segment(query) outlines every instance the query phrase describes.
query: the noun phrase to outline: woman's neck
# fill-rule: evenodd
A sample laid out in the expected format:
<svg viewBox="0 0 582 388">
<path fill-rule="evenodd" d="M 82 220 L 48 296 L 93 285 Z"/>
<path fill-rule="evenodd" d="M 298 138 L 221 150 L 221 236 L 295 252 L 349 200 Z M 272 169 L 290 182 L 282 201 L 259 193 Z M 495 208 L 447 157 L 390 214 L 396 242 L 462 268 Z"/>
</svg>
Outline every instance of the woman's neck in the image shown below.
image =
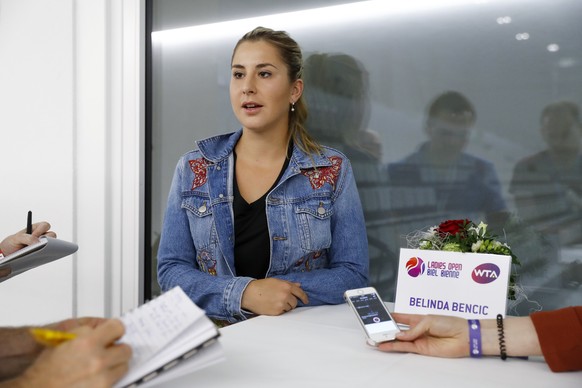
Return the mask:
<svg viewBox="0 0 582 388">
<path fill-rule="evenodd" d="M 279 160 L 287 155 L 288 143 L 289 140 L 287 135 L 272 133 L 268 134 L 262 133 L 257 133 L 243 130 L 243 134 L 235 146 L 237 157 L 242 157 L 263 163 L 267 163 Z"/>
</svg>

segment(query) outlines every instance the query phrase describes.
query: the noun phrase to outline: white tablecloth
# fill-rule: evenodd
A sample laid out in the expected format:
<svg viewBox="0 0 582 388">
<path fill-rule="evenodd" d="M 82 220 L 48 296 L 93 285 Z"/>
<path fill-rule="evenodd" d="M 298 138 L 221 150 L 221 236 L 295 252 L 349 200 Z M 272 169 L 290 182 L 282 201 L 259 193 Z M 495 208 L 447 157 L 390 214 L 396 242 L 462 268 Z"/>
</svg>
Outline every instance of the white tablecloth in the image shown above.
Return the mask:
<svg viewBox="0 0 582 388">
<path fill-rule="evenodd" d="M 159 385 L 165 387 L 199 387 L 203 388 L 222 387 L 257 387 L 298 388 L 323 387 L 335 388 L 350 387 L 400 387 L 405 388 L 425 386 L 440 387 L 511 387 L 542 388 L 582 387 L 582 372 L 566 373 L 552 373 L 546 363 L 539 357 L 527 360 L 513 359 L 502 361 L 497 357 L 452 359 L 436 358 L 417 355 L 384 353 L 366 345 L 361 328 L 346 303 L 341 305 L 299 308 L 278 317 L 261 316 L 221 329 L 220 341 L 226 356 L 226 361 Z"/>
</svg>

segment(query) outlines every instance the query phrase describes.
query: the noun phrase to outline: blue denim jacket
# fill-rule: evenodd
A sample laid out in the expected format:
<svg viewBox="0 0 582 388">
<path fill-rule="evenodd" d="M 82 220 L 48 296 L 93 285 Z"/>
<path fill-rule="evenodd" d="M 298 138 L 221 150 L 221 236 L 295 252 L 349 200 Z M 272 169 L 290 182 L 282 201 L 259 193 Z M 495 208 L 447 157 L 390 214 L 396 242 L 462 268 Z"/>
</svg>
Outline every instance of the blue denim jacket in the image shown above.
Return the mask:
<svg viewBox="0 0 582 388">
<path fill-rule="evenodd" d="M 294 146 L 289 165 L 276 186 L 266 197 L 268 227 L 271 238 L 271 260 L 266 276 L 300 283 L 309 298 L 309 305 L 338 304 L 343 302 L 343 292 L 348 289 L 367 286 L 369 260 L 365 225 L 361 205 L 349 160 L 338 151 L 325 147 L 322 155 L 308 155 Z M 233 180 L 233 148 L 242 134 L 240 130 L 232 134 L 216 136 L 197 142 L 199 149 L 185 154 L 178 162 L 169 195 L 158 254 L 158 278 L 163 291 L 179 285 L 210 317 L 236 323 L 253 315 L 241 308 L 242 293 L 253 278 L 236 276 L 234 261 Z"/>
</svg>

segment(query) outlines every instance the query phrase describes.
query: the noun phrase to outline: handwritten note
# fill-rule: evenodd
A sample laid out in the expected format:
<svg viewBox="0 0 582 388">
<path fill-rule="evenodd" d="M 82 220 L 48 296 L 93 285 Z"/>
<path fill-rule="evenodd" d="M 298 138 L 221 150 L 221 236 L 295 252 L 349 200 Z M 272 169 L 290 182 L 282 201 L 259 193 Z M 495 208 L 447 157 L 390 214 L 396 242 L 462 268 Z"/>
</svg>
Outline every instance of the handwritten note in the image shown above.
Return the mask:
<svg viewBox="0 0 582 388">
<path fill-rule="evenodd" d="M 204 311 L 194 304 L 183 291 L 180 287 L 176 287 L 171 290 L 133 310 L 125 314 L 120 318 L 125 325 L 126 334 L 119 340 L 132 346 L 133 354 L 129 367 L 140 365 L 151 358 L 163 348 L 170 343 L 196 321 L 205 316 Z"/>
</svg>

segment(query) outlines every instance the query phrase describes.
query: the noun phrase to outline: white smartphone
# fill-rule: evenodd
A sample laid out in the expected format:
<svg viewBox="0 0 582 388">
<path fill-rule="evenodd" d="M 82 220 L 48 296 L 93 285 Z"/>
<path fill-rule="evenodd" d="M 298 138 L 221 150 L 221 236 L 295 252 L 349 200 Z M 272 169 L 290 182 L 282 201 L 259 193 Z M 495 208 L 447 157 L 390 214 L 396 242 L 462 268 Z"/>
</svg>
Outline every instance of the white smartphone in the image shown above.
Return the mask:
<svg viewBox="0 0 582 388">
<path fill-rule="evenodd" d="M 345 299 L 355 313 L 364 331 L 368 343 L 373 346 L 377 346 L 380 343 L 394 340 L 396 335 L 400 330 L 396 322 L 394 321 L 378 293 L 373 287 L 366 287 L 357 289 L 347 290 L 344 294 Z"/>
</svg>

